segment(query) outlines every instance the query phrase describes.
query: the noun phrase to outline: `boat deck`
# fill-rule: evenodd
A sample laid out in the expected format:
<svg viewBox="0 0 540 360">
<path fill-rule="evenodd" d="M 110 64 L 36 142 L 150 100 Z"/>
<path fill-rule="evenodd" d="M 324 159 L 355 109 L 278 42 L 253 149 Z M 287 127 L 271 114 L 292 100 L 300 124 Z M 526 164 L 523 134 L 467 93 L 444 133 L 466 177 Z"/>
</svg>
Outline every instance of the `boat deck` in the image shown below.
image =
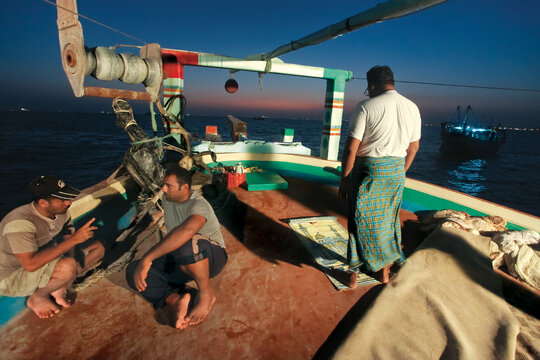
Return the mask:
<svg viewBox="0 0 540 360">
<path fill-rule="evenodd" d="M 208 318 L 201 324 L 180 331 L 161 324 L 150 304 L 128 288 L 124 278 L 124 271 L 104 278 L 79 292 L 75 305 L 62 311 L 52 319 L 42 320 L 26 309 L 1 329 L 0 349 L 4 359 L 47 359 L 56 358 L 107 359 L 163 358 L 222 359 L 262 358 L 273 359 L 311 359 L 340 321 L 360 298 L 372 299 L 378 290 L 370 287 L 338 292 L 324 274 L 316 268 L 313 260 L 284 220 L 291 218 L 328 215 L 337 216 L 340 223 L 346 227 L 344 204 L 337 197 L 337 188 L 289 178 L 289 190 L 280 190 L 249 192 L 242 188 L 231 189 L 238 199 L 233 210 L 221 215 L 229 259 L 223 273 L 210 281 L 218 298 Z"/>
<path fill-rule="evenodd" d="M 286 219 L 316 216 L 336 216 L 341 224 L 346 226 L 344 203 L 337 198 L 337 188 L 289 178 L 289 189 L 249 192 L 242 188 L 231 189 L 238 201 L 229 202 L 228 207 L 218 211 L 229 256 L 229 261 L 222 273 L 211 281 L 217 300 L 208 318 L 201 324 L 179 331 L 165 324 L 149 303 L 127 287 L 124 271 L 106 277 L 78 292 L 77 303 L 50 319 L 40 320 L 27 308 L 0 329 L 0 352 L 3 359 L 147 359 L 151 358 L 164 359 L 310 359 L 314 357 L 324 358 L 333 351 L 334 340 L 339 341 L 336 326 L 343 332 L 351 318 L 357 319 L 378 295 L 383 285 L 358 288 L 354 290 L 338 291 L 318 268 L 287 223 Z M 410 254 L 422 239 L 414 214 L 402 210 L 403 235 L 406 255 Z M 155 233 L 140 249 L 142 253 L 158 238 L 154 228 L 138 235 L 144 237 Z"/>
</svg>

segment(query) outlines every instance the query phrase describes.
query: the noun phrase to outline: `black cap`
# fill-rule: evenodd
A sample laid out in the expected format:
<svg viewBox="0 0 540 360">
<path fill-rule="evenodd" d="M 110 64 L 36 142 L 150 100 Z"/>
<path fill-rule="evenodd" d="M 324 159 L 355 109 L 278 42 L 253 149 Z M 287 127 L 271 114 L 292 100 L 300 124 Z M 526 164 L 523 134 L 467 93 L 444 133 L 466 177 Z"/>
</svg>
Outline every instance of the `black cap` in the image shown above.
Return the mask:
<svg viewBox="0 0 540 360">
<path fill-rule="evenodd" d="M 44 175 L 46 176 L 41 176 L 35 179 L 31 182 L 29 187 L 30 191 L 35 198 L 47 198 L 51 196 L 64 200 L 71 200 L 77 197 L 80 193 L 80 191 L 71 187 L 67 185 L 55 175 Z"/>
</svg>

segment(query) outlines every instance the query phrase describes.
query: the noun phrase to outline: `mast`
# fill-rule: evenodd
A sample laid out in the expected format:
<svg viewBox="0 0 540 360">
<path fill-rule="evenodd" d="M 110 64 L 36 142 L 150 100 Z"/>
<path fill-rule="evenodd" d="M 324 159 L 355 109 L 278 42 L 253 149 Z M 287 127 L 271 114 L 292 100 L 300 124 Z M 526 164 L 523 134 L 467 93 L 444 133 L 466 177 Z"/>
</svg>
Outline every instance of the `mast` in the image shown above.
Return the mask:
<svg viewBox="0 0 540 360">
<path fill-rule="evenodd" d="M 386 2 L 379 4 L 372 8 L 334 24 L 326 27 L 302 38 L 283 45 L 269 52 L 260 55 L 261 60 L 271 59 L 307 46 L 315 45 L 367 26 L 386 20 L 409 15 L 443 3 L 449 0 L 390 0 Z"/>
</svg>

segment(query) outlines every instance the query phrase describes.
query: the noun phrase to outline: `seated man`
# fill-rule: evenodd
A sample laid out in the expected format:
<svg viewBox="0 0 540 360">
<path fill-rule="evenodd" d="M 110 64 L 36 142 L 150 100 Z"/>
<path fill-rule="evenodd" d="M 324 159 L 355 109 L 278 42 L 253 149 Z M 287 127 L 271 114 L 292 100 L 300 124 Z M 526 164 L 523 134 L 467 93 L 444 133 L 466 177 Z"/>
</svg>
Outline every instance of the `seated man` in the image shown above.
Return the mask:
<svg viewBox="0 0 540 360">
<path fill-rule="evenodd" d="M 97 227 L 91 225 L 94 220 L 93 218 L 75 232 L 68 209 L 73 199 L 81 192 L 66 185 L 63 181 L 52 175 L 47 175 L 33 180 L 30 185 L 30 190 L 34 197 L 34 201 L 13 210 L 4 217 L 0 223 L 0 295 L 16 297 L 21 296 L 28 296 L 27 305 L 39 318 L 48 318 L 61 311 L 59 306 L 68 307 L 72 304 L 67 292 L 76 276 L 84 272 L 96 264 L 104 255 L 104 246 L 97 240 L 81 250 L 85 254 L 82 266 L 74 259 L 75 247 L 93 237 L 94 231 Z M 50 300 L 51 295 L 56 303 Z"/>
<path fill-rule="evenodd" d="M 219 223 L 211 206 L 203 197 L 191 189 L 191 173 L 177 165 L 168 169 L 164 178 L 162 190 L 164 193 L 163 204 L 165 224 L 167 236 L 146 253 L 141 260 L 130 264 L 126 272 L 127 281 L 132 288 L 138 290 L 145 299 L 152 303 L 155 309 L 165 307 L 174 326 L 179 329 L 202 322 L 208 315 L 216 298 L 208 280 L 219 274 L 225 265 L 227 257 Z M 173 289 L 192 280 L 196 282 L 199 292 L 193 308 L 188 312 L 191 296 L 188 292 L 177 294 Z"/>
</svg>

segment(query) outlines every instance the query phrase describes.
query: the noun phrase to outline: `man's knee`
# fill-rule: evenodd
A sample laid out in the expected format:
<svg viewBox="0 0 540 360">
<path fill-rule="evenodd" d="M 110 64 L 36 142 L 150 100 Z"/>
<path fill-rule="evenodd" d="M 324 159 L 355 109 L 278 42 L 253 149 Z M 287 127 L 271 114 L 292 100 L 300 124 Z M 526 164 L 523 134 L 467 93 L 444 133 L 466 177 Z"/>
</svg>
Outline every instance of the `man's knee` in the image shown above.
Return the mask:
<svg viewBox="0 0 540 360">
<path fill-rule="evenodd" d="M 75 276 L 77 269 L 77 263 L 75 259 L 70 257 L 63 257 L 58 260 L 54 268 L 53 272 L 52 277 L 64 279 L 68 279 Z"/>
<path fill-rule="evenodd" d="M 126 279 L 128 284 L 132 289 L 136 290 L 136 288 L 134 280 L 134 274 L 138 261 L 133 261 L 135 262 L 132 262 L 127 266 L 125 274 L 126 274 Z"/>
<path fill-rule="evenodd" d="M 104 257 L 105 253 L 105 248 L 103 244 L 98 240 L 97 240 L 89 246 L 89 250 L 94 254 L 97 259 L 100 259 Z"/>
</svg>

